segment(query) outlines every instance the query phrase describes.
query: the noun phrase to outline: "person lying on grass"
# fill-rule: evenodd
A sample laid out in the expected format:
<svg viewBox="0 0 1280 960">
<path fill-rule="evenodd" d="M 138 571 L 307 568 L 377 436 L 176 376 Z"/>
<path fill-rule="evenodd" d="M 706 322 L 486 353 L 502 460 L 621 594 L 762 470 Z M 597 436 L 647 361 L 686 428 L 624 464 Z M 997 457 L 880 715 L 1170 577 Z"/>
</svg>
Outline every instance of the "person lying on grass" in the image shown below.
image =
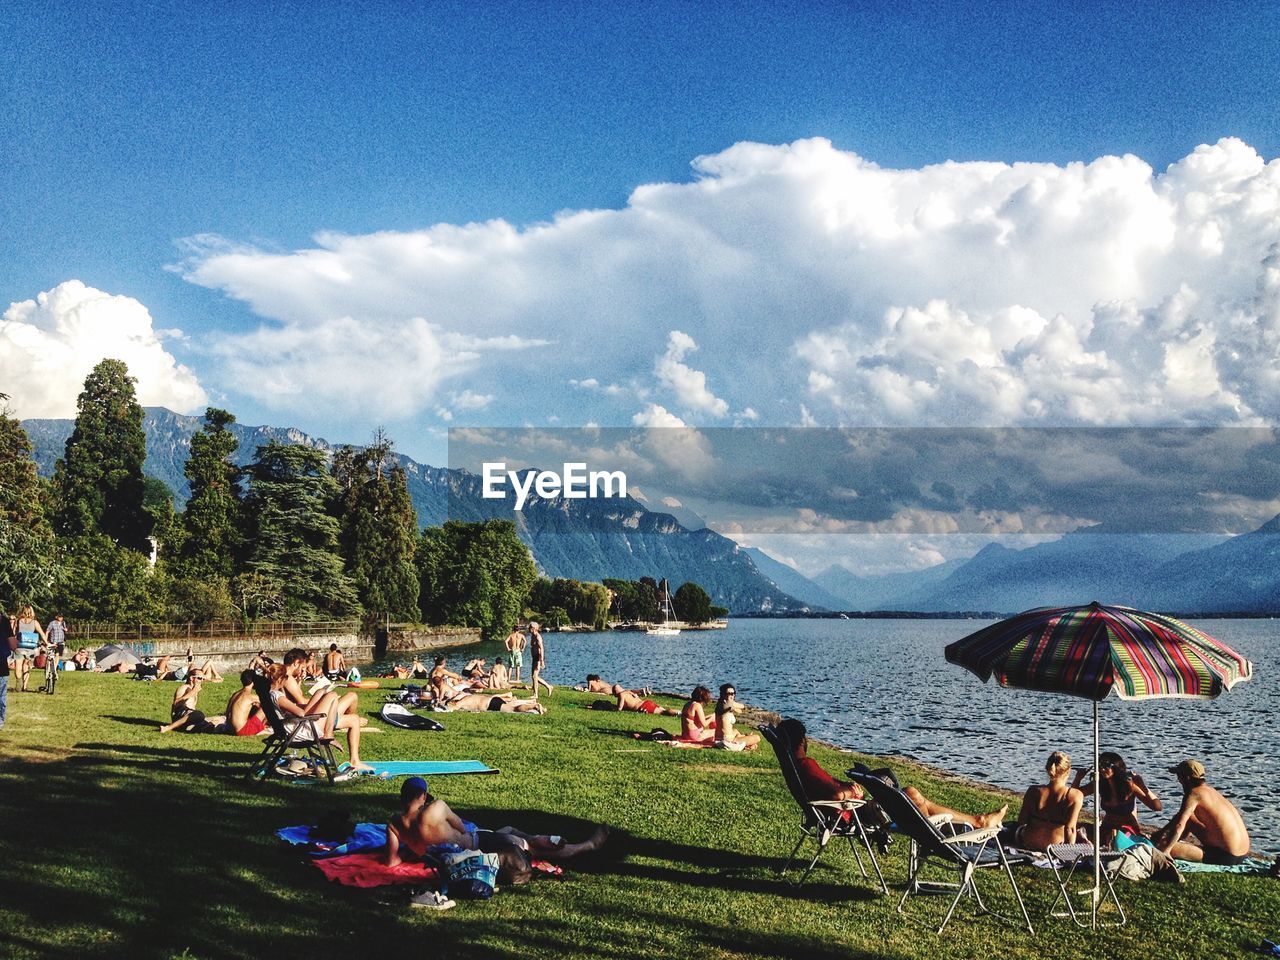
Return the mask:
<svg viewBox="0 0 1280 960">
<path fill-rule="evenodd" d="M 474 712 L 503 712 L 507 713 L 528 712 L 542 714 L 546 712 L 545 706 L 532 699 L 517 699 L 510 692 L 502 694 L 474 693 L 461 694 L 448 702 L 447 707 L 451 710 Z"/>
<path fill-rule="evenodd" d="M 483 829 L 458 817 L 443 800 L 429 794 L 427 782 L 422 777 L 411 777 L 405 781 L 400 790 L 401 810 L 387 823 L 387 842 L 382 852 L 383 863 L 393 867 L 403 862 L 422 859 L 438 848 L 450 846 L 464 850 L 477 850 L 487 853 L 499 853 L 514 848 L 522 849 L 531 857 L 548 861 L 563 862 L 600 849 L 609 837 L 608 827 L 598 825 L 586 841 L 572 844 L 557 836 L 529 834 L 510 826 L 494 831 Z"/>
<path fill-rule="evenodd" d="M 678 711 L 661 706 L 651 699 L 647 699 L 630 690 L 623 689 L 620 684 L 614 684 L 611 690 L 612 695 L 616 698 L 616 711 L 626 711 L 641 712 L 654 715 L 677 715 Z"/>
<path fill-rule="evenodd" d="M 360 760 L 359 749 L 362 731 L 367 721 L 352 712 L 342 712 L 342 702 L 334 692 L 327 692 L 313 696 L 306 706 L 298 704 L 288 693 L 288 685 L 291 679 L 296 683 L 298 669 L 306 663 L 305 659 L 295 661 L 289 666 L 274 664 L 268 668 L 267 675 L 271 682 L 270 693 L 273 704 L 288 724 L 290 717 L 321 716 L 325 718 L 321 733 L 323 739 L 332 740 L 336 729 L 345 730 L 347 737 L 349 765 L 356 772 L 370 772 L 372 768 Z M 286 663 L 291 654 L 286 654 Z M 294 675 L 289 674 L 291 669 L 295 671 Z M 372 729 L 364 732 L 376 732 Z"/>
<path fill-rule="evenodd" d="M 604 695 L 614 695 L 614 687 L 618 685 L 602 680 L 598 674 L 588 674 L 585 685 L 577 689 L 587 692 Z M 647 687 L 631 688 L 631 692 L 643 697 L 652 696 L 652 689 Z"/>
<path fill-rule="evenodd" d="M 806 796 L 811 800 L 861 800 L 864 796 L 862 788 L 856 784 L 841 781 L 831 776 L 814 759 L 807 757 L 807 730 L 799 720 L 788 718 L 780 722 L 779 727 L 785 743 L 790 745 Z M 927 818 L 942 814 L 950 815 L 952 821 L 976 828 L 1000 826 L 1008 810 L 1008 803 L 989 814 L 968 814 L 933 802 L 914 786 L 900 788 Z"/>
</svg>

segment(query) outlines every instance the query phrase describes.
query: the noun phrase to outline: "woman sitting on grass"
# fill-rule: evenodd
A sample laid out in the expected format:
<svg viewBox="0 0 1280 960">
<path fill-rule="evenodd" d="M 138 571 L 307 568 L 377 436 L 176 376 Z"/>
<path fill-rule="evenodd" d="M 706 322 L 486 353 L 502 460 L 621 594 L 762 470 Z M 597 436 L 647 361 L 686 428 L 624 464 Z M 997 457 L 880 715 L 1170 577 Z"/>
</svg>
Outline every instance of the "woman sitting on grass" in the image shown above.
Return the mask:
<svg viewBox="0 0 1280 960">
<path fill-rule="evenodd" d="M 691 743 L 711 743 L 715 740 L 716 720 L 706 718 L 705 706 L 710 704 L 712 698 L 708 687 L 700 685 L 693 689 L 690 700 L 686 702 L 680 712 L 681 726 L 680 740 Z"/>
<path fill-rule="evenodd" d="M 1055 751 L 1049 755 L 1045 768 L 1050 782 L 1046 785 L 1033 785 L 1025 792 L 1015 838 L 1018 846 L 1027 849 L 1043 851 L 1053 844 L 1077 842 L 1077 821 L 1083 805 L 1084 795 L 1081 790 L 1068 784 L 1067 780 L 1071 770 L 1070 756 L 1063 751 Z"/>
<path fill-rule="evenodd" d="M 1138 800 L 1154 812 L 1162 812 L 1162 803 L 1153 791 L 1148 788 L 1140 775 L 1130 772 L 1122 757 L 1114 752 L 1101 752 L 1099 756 L 1098 781 L 1100 806 L 1102 810 L 1101 839 L 1103 843 L 1110 844 L 1118 830 L 1125 828 L 1140 836 L 1141 828 L 1137 814 Z M 1091 794 L 1093 787 L 1093 778 L 1084 781 L 1089 771 L 1081 770 L 1075 774 L 1073 785 L 1085 795 Z"/>
<path fill-rule="evenodd" d="M 736 690 L 733 684 L 726 683 L 720 686 L 720 696 L 715 709 L 716 722 L 715 747 L 737 752 L 756 749 L 761 739 L 759 733 L 744 734 L 736 729 L 736 714 L 733 709 L 738 706 L 735 700 Z"/>
</svg>

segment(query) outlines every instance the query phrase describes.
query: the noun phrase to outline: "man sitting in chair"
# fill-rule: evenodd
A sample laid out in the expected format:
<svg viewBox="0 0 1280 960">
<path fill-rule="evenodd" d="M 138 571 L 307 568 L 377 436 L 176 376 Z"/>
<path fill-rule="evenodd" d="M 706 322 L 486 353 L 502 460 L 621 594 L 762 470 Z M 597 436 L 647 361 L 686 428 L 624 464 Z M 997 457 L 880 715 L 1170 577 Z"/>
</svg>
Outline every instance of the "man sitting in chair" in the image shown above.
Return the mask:
<svg viewBox="0 0 1280 960">
<path fill-rule="evenodd" d="M 780 722 L 777 728 L 791 747 L 806 795 L 812 800 L 855 800 L 863 798 L 863 791 L 858 785 L 838 780 L 830 775 L 812 758 L 807 757 L 807 731 L 799 720 L 788 718 Z M 963 813 L 935 803 L 927 798 L 916 788 L 908 786 L 901 789 L 926 817 L 944 814 L 950 815 L 952 821 L 976 828 L 1000 825 L 1008 809 L 1007 804 L 992 813 L 975 815 Z"/>
</svg>

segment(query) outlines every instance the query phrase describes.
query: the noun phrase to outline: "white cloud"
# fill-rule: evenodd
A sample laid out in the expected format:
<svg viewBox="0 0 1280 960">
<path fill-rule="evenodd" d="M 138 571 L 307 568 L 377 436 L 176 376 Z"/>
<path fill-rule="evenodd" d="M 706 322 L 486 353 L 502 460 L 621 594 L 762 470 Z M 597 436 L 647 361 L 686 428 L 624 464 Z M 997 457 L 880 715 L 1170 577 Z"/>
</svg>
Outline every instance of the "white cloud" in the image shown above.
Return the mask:
<svg viewBox="0 0 1280 960">
<path fill-rule="evenodd" d="M 503 221 L 351 236 L 321 232 L 309 249 L 275 252 L 198 237 L 181 269 L 187 279 L 243 301 L 264 320 L 258 333 L 223 339 L 231 381 L 247 391 L 289 365 L 292 390 L 274 391 L 279 403 L 310 404 L 351 354 L 409 378 L 404 389 L 340 393 L 339 401 L 399 412 L 430 408 L 441 386 L 466 372 L 497 377 L 512 363 L 510 351 L 554 342 L 565 347 L 535 352 L 542 389 L 520 397 L 521 416 L 539 418 L 566 410 L 571 382 L 611 398 L 605 383 L 630 385 L 612 396 L 614 423 L 626 422 L 622 393 L 643 399 L 650 383 L 681 416 L 722 418 L 732 409 L 806 408 L 801 421 L 851 424 L 1048 424 L 1243 423 L 1280 421 L 1280 168 L 1237 139 L 1204 146 L 1161 173 L 1129 154 L 1070 164 L 966 162 L 892 171 L 815 138 L 779 146 L 744 143 L 695 161 L 693 182 L 641 185 L 621 210 L 573 211 L 522 229 Z M 701 370 L 686 363 L 697 343 L 706 348 Z"/>
<path fill-rule="evenodd" d="M 714 417 L 725 417 L 730 407 L 726 401 L 714 395 L 707 387 L 705 373 L 692 368 L 683 362 L 689 354 L 698 350 L 698 346 L 692 337 L 678 330 L 669 332 L 667 351 L 655 361 L 654 371 L 660 382 L 674 393 L 681 406 L 687 410 L 707 414 Z"/>
<path fill-rule="evenodd" d="M 12 303 L 0 319 L 0 383 L 10 396 L 14 413 L 21 418 L 74 417 L 77 397 L 87 374 L 104 358 L 120 359 L 137 380 L 136 393 L 141 405 L 164 406 L 182 412 L 199 412 L 209 401 L 195 374 L 166 351 L 161 338 L 182 332 L 157 330 L 148 309 L 136 299 L 103 292 L 71 279 L 29 300 Z"/>
</svg>

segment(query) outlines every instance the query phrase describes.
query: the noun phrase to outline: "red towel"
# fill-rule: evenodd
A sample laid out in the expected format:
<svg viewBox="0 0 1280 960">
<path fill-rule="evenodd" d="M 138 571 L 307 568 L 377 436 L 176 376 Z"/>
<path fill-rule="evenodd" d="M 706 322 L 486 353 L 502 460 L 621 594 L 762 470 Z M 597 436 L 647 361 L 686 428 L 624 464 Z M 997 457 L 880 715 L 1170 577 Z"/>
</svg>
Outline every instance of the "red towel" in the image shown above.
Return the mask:
<svg viewBox="0 0 1280 960">
<path fill-rule="evenodd" d="M 361 852 L 342 856 L 311 861 L 329 880 L 353 887 L 366 888 L 397 884 L 436 885 L 440 879 L 438 870 L 425 864 L 404 862 L 394 867 L 381 863 L 381 852 Z"/>
</svg>

